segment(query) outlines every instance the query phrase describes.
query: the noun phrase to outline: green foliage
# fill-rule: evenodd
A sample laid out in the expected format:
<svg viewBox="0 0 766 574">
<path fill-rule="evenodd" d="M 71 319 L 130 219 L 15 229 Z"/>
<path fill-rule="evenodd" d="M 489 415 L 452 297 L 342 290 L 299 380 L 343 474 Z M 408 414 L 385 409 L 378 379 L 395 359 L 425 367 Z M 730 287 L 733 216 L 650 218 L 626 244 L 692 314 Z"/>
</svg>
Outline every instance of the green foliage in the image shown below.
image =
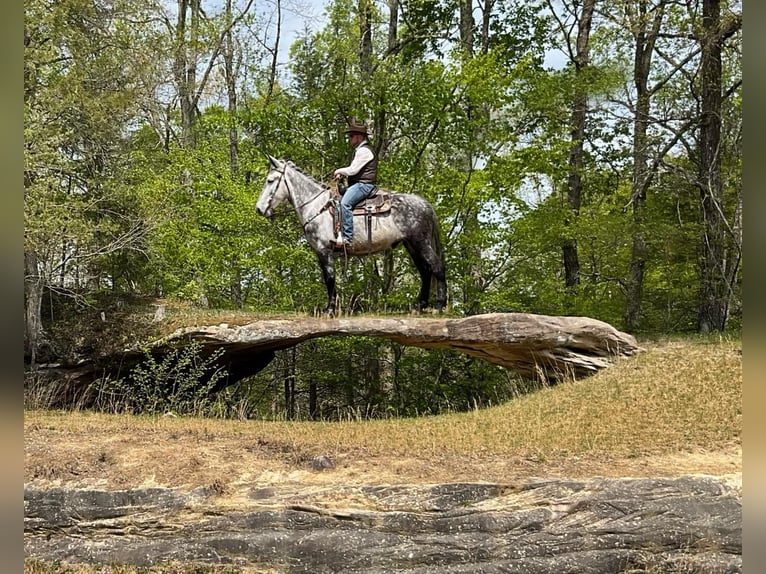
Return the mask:
<svg viewBox="0 0 766 574">
<path fill-rule="evenodd" d="M 73 0 L 52 4 L 33 0 L 25 5 L 25 252 L 36 255 L 39 272 L 47 286 L 76 291 L 80 286 L 69 277 L 85 262 L 94 262 L 96 277 L 100 268 L 110 264 L 109 257 L 119 249 L 127 253 L 140 247 L 144 226 L 135 209 L 134 191 L 127 182 L 130 164 L 122 136 L 127 126 L 134 121 L 141 92 L 136 81 L 141 72 L 140 65 L 146 59 L 135 53 L 136 30 L 124 25 L 126 20 L 142 13 L 141 8 L 126 2 L 107 6 Z"/>
<path fill-rule="evenodd" d="M 428 415 L 474 409 L 500 403 L 540 387 L 535 383 L 514 378 L 504 369 L 461 353 L 407 347 L 376 338 L 358 337 L 314 339 L 293 349 L 279 352 L 271 364 L 239 388 L 232 401 L 243 401 L 244 396 L 253 409 L 248 416 L 283 418 L 287 412 L 295 419 L 319 419 L 323 420 L 360 419 Z M 286 385 L 292 385 L 291 391 L 285 391 Z M 312 412 L 312 393 L 315 401 Z"/>
<path fill-rule="evenodd" d="M 226 375 L 226 371 L 216 364 L 224 351 L 220 350 L 207 356 L 203 355 L 201 345 L 195 341 L 166 353 L 160 360 L 147 350 L 144 361 L 134 367 L 126 379 L 106 379 L 93 384 L 96 395 L 95 409 L 111 412 L 157 414 L 172 413 L 178 415 L 188 415 L 203 416 L 211 414 L 216 398 L 211 392 Z"/>
<path fill-rule="evenodd" d="M 25 10 L 25 253 L 34 255 L 36 267 L 26 279 L 41 279 L 50 301 L 62 293 L 73 295 L 72 308 L 85 305 L 104 290 L 144 297 L 163 297 L 220 309 L 314 314 L 326 297 L 316 261 L 288 204 L 269 222 L 253 211 L 267 168 L 264 152 L 290 160 L 322 182 L 350 157 L 342 128 L 351 116 L 369 122 L 380 157 L 380 186 L 424 196 L 435 206 L 446 252 L 450 311 L 467 314 L 496 311 L 587 315 L 622 327 L 634 237 L 644 234 L 646 246 L 641 313 L 637 327 L 642 332 L 694 330 L 698 301 L 702 231 L 699 204 L 694 126 L 701 74 L 691 33 L 700 28 L 697 15 L 673 3 L 665 5 L 661 51 L 685 62 L 677 71 L 667 58 L 655 58 L 649 80 L 653 90 L 646 146 L 653 163 L 642 211 L 635 217 L 632 209 L 635 31 L 636 2 L 609 2 L 593 23 L 590 66 L 577 75 L 570 60 L 553 70 L 544 64 L 547 55 L 569 53 L 561 34 L 573 21 L 559 27 L 546 3 L 502 0 L 475 6 L 472 50 L 461 44 L 459 3 L 449 0 L 402 0 L 396 37 L 390 37 L 386 5 L 354 0 L 329 0 L 324 29 L 304 32 L 290 48 L 289 74 L 271 79 L 270 42 L 274 36 L 266 14 L 249 15 L 231 27 L 236 76 L 231 83 L 214 57 L 195 116 L 195 146 L 182 145 L 174 31 L 153 25 L 166 16 L 156 3 L 28 0 Z M 314 384 L 321 417 L 410 415 L 466 408 L 513 396 L 515 383 L 481 362 L 458 355 L 401 348 L 380 341 L 335 341 L 302 345 L 294 361 L 285 354 L 255 380 L 226 391 L 230 407 L 242 399 L 248 411 L 282 417 L 290 400 L 295 416 L 307 416 L 308 390 Z M 420 281 L 403 248 L 374 257 L 337 261 L 339 307 L 344 314 L 410 312 Z M 736 37 L 724 45 L 724 99 L 721 153 L 727 251 L 733 259 L 741 258 L 741 55 Z M 582 203 L 575 215 L 567 202 L 573 95 L 584 88 L 588 96 Z M 210 4 L 189 54 L 197 62 L 197 88 L 227 24 L 223 14 Z M 562 246 L 565 237 L 575 240 L 581 269 L 577 289 L 564 289 Z M 731 283 L 731 315 L 737 325 L 742 315 L 741 263 Z M 289 370 L 298 395 L 285 400 L 283 367 Z M 66 332 L 46 315 L 43 322 L 53 339 Z M 371 53 L 363 53 L 360 32 L 371 25 Z M 236 139 L 238 164 L 232 164 L 231 136 Z M 86 351 L 81 341 L 58 347 Z"/>
<path fill-rule="evenodd" d="M 313 254 L 300 243 L 300 227 L 294 219 L 280 218 L 273 224 L 258 216 L 254 209 L 258 191 L 242 175 L 230 171 L 226 128 L 228 119 L 223 111 L 212 109 L 199 121 L 203 129 L 196 150 L 173 150 L 161 172 L 142 184 L 142 200 L 145 211 L 159 214 L 160 223 L 152 235 L 149 263 L 153 271 L 153 289 L 156 294 L 194 302 L 205 301 L 212 307 L 295 309 L 296 291 L 287 288 L 295 279 L 307 276 L 319 279 Z M 265 174 L 264 162 L 252 163 L 250 158 L 256 157 L 254 151 L 242 146 L 243 170 L 249 179 L 261 180 Z"/>
</svg>

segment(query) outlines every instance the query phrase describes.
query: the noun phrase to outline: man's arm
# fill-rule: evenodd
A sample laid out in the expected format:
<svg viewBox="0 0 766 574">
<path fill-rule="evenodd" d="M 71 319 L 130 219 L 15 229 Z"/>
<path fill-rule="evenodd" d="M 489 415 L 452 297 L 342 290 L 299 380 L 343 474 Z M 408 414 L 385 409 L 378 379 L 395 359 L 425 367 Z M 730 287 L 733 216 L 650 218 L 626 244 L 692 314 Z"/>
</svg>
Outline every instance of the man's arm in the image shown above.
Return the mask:
<svg viewBox="0 0 766 574">
<path fill-rule="evenodd" d="M 373 153 L 369 148 L 370 147 L 360 145 L 356 152 L 350 165 L 345 167 L 336 169 L 334 173 L 336 177 L 341 176 L 346 177 L 355 175 L 370 161 L 374 158 Z"/>
</svg>

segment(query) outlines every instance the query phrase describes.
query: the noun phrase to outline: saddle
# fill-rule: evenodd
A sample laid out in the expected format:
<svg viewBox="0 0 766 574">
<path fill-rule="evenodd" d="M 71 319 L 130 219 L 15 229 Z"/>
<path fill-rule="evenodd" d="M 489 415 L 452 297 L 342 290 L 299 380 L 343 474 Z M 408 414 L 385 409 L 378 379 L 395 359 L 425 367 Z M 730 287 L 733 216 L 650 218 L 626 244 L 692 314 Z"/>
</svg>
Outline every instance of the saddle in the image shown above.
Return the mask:
<svg viewBox="0 0 766 574">
<path fill-rule="evenodd" d="M 356 205 L 352 211 L 353 215 L 374 215 L 389 211 L 391 209 L 392 199 L 391 192 L 387 190 L 383 190 L 377 187 L 375 187 L 371 195 Z"/>
<path fill-rule="evenodd" d="M 371 243 L 371 234 L 372 228 L 371 223 L 373 215 L 379 215 L 390 211 L 392 206 L 392 191 L 380 188 L 376 186 L 370 195 L 355 206 L 352 211 L 353 216 L 366 216 L 366 227 L 368 243 Z M 341 192 L 339 188 L 333 195 L 333 205 L 331 209 L 334 221 L 334 232 L 336 236 L 341 228 L 340 213 L 340 202 Z"/>
</svg>

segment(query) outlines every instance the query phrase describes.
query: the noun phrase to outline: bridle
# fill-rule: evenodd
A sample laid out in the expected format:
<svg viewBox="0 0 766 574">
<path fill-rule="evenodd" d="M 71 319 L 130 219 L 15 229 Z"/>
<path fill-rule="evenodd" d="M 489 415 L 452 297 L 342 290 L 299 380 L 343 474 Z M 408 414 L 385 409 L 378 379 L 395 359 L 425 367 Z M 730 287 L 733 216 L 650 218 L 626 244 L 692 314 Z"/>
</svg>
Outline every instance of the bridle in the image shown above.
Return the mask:
<svg viewBox="0 0 766 574">
<path fill-rule="evenodd" d="M 288 197 L 292 199 L 294 197 L 286 176 L 287 163 L 285 163 L 285 167 L 281 170 L 273 168 L 281 174 L 279 180 L 270 193 L 268 197 L 267 209 L 271 209 L 271 203 L 283 182 L 287 191 Z M 307 218 L 303 225 L 304 231 L 308 224 L 318 217 L 332 205 L 332 200 L 329 200 L 318 212 L 309 218 Z M 328 189 L 322 188 L 313 196 L 298 206 L 295 207 L 299 214 L 301 209 L 309 204 L 322 195 Z"/>
<path fill-rule="evenodd" d="M 266 211 L 272 210 L 271 204 L 275 195 L 278 191 L 285 177 L 286 166 L 281 170 L 275 168 L 275 171 L 278 171 L 280 173 L 280 177 L 277 183 L 270 192 L 268 196 L 267 203 L 267 207 Z M 285 183 L 288 195 L 291 195 L 291 192 L 286 180 L 285 179 Z"/>
</svg>

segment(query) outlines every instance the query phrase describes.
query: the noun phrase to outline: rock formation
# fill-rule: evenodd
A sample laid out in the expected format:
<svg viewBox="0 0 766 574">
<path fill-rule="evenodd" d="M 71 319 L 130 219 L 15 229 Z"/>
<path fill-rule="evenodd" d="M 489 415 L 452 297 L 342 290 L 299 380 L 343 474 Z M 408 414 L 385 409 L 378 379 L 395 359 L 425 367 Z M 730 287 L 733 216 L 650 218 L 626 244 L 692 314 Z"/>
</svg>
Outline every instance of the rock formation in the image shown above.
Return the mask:
<svg viewBox="0 0 766 574">
<path fill-rule="evenodd" d="M 261 320 L 240 326 L 218 325 L 183 328 L 149 345 L 149 350 L 158 358 L 172 349 L 195 341 L 201 344 L 203 353 L 209 354 L 221 349 L 220 366 L 226 369 L 227 375 L 213 390 L 217 391 L 264 369 L 274 357 L 275 351 L 288 348 L 310 339 L 334 336 L 361 336 L 382 337 L 401 344 L 431 349 L 447 349 L 468 354 L 509 369 L 524 377 L 554 382 L 568 376 L 583 377 L 607 367 L 619 358 L 631 355 L 641 350 L 633 336 L 619 331 L 607 323 L 586 317 L 569 317 L 516 313 L 492 313 L 461 318 L 401 317 L 357 317 L 338 319 L 305 318 Z M 59 399 L 62 404 L 78 403 L 87 407 L 90 383 L 102 377 L 122 378 L 146 357 L 144 347 L 127 350 L 118 354 L 79 361 L 76 365 L 41 365 L 40 371 L 55 380 L 67 382 Z"/>
<path fill-rule="evenodd" d="M 25 557 L 49 561 L 129 564 L 147 566 L 167 561 L 215 563 L 267 568 L 269 572 L 369 574 L 395 572 L 415 574 L 469 573 L 578 574 L 613 572 L 647 572 L 720 574 L 742 572 L 741 497 L 735 488 L 716 478 L 687 476 L 678 478 L 542 480 L 519 484 L 460 483 L 433 485 L 336 486 L 310 490 L 285 487 L 255 488 L 232 509 L 216 506 L 217 494 L 202 488 L 188 493 L 164 488 L 118 491 L 25 489 Z"/>
<path fill-rule="evenodd" d="M 375 318 L 264 320 L 237 327 L 225 325 L 183 328 L 156 344 L 155 351 L 192 340 L 199 341 L 208 352 L 223 349 L 230 382 L 255 373 L 270 362 L 275 350 L 287 348 L 309 339 L 332 336 L 368 336 L 385 338 L 401 344 L 432 349 L 448 349 L 468 354 L 502 366 L 526 377 L 553 380 L 569 375 L 577 377 L 588 375 L 608 366 L 619 357 L 631 355 L 640 350 L 634 337 L 617 330 L 605 322 L 585 317 L 566 317 L 516 313 L 493 313 L 460 318 Z"/>
</svg>

